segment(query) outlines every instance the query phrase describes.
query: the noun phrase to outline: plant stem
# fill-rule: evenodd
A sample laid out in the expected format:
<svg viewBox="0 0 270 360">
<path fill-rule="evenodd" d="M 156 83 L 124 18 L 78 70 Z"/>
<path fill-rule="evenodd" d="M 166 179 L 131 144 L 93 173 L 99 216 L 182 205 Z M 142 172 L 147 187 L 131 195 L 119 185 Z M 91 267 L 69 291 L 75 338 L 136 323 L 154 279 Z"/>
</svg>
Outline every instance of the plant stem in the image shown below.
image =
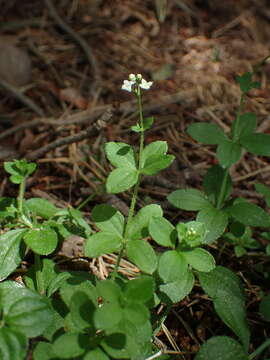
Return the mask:
<svg viewBox="0 0 270 360">
<path fill-rule="evenodd" d="M 42 275 L 42 266 L 41 262 L 40 255 L 35 253 L 34 258 L 35 256 L 35 271 L 37 287 L 38 292 L 40 295 L 44 295 L 45 293 L 44 283 Z"/>
<path fill-rule="evenodd" d="M 254 352 L 249 355 L 249 360 L 251 360 L 255 358 L 257 356 L 269 346 L 270 346 L 270 339 L 267 339 L 264 343 L 259 346 Z"/>
<path fill-rule="evenodd" d="M 142 154 L 144 147 L 144 131 L 143 127 L 144 125 L 144 121 L 142 108 L 141 93 L 140 88 L 138 85 L 136 91 L 137 104 L 139 115 L 139 123 L 142 130 L 140 133 L 140 141 L 138 157 L 138 173 L 139 171 L 138 179 L 134 187 L 134 188 L 131 201 L 127 220 L 126 225 L 124 231 L 124 238 L 126 238 L 128 230 L 129 225 L 134 215 L 136 203 L 138 195 L 138 192 L 140 184 L 140 171 L 142 167 Z M 124 241 L 120 250 L 118 254 L 117 260 L 113 271 L 112 274 L 112 279 L 115 279 L 125 247 L 126 243 Z"/>
<path fill-rule="evenodd" d="M 245 93 L 242 93 L 240 100 L 240 103 L 238 107 L 236 118 L 236 122 L 233 135 L 233 139 L 231 140 L 236 141 L 237 139 L 238 129 L 240 118 L 241 113 L 243 109 L 245 101 Z"/>
<path fill-rule="evenodd" d="M 24 178 L 20 184 L 19 189 L 19 193 L 17 198 L 18 206 L 19 215 L 22 215 L 23 211 L 23 202 L 25 191 L 26 182 L 26 178 Z"/>
<path fill-rule="evenodd" d="M 218 208 L 216 209 L 220 209 L 224 200 L 226 188 L 227 180 L 228 180 L 229 170 L 230 169 L 226 168 L 224 174 L 221 187 L 218 198 L 216 207 Z"/>
</svg>

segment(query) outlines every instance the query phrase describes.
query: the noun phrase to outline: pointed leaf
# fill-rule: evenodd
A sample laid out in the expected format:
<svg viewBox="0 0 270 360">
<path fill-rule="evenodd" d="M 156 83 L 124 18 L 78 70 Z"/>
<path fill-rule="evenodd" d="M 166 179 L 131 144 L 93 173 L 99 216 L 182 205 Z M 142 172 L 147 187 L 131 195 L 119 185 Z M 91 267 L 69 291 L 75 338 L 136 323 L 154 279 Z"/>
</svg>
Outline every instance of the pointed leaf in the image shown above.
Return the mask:
<svg viewBox="0 0 270 360">
<path fill-rule="evenodd" d="M 106 189 L 108 193 L 117 193 L 125 191 L 135 185 L 138 179 L 138 172 L 136 169 L 125 167 L 120 167 L 118 168 L 113 170 L 109 175 L 106 182 Z"/>
<path fill-rule="evenodd" d="M 142 240 L 130 240 L 132 241 L 128 241 L 126 249 L 127 251 L 127 256 L 129 260 L 133 262 L 138 266 L 140 270 L 146 273 L 151 274 L 156 270 L 157 264 L 157 258 L 155 253 L 153 249 L 150 244 Z"/>
<path fill-rule="evenodd" d="M 85 256 L 90 257 L 98 257 L 104 254 L 107 254 L 118 251 L 121 247 L 122 239 L 116 235 L 113 234 L 109 232 L 102 231 L 95 234 L 89 237 L 86 241 L 84 249 Z"/>
<path fill-rule="evenodd" d="M 120 142 L 107 142 L 105 145 L 105 149 L 106 155 L 111 164 L 116 167 L 127 167 L 131 169 L 136 169 L 136 164 L 134 152 L 131 146 L 127 144 Z"/>
<path fill-rule="evenodd" d="M 210 201 L 207 198 L 204 193 L 198 190 L 190 188 L 186 189 L 177 190 L 171 193 L 167 198 L 168 201 L 173 205 L 178 208 L 185 210 L 191 211 L 195 211 L 203 209 L 211 205 Z"/>
<path fill-rule="evenodd" d="M 21 360 L 25 359 L 27 351 L 28 343 L 26 336 L 21 332 L 19 332 L 14 329 L 10 329 L 6 327 L 2 327 L 1 329 L 0 327 L 0 358 L 4 360 Z"/>
<path fill-rule="evenodd" d="M 221 127 L 213 123 L 197 122 L 198 123 L 194 123 L 188 127 L 187 131 L 190 136 L 191 136 L 197 141 L 207 145 L 214 145 L 218 144 L 226 139 L 226 135 Z"/>
<path fill-rule="evenodd" d="M 34 337 L 42 334 L 46 328 L 50 325 L 53 319 L 53 313 L 50 306 L 49 301 L 45 296 L 41 296 L 37 293 L 25 288 L 14 288 L 12 289 L 7 289 L 3 290 L 1 299 L 3 304 L 4 322 L 9 328 L 27 335 L 29 337 Z"/>
<path fill-rule="evenodd" d="M 27 230 L 25 229 L 18 229 L 12 230 L 7 232 L 0 236 L 0 281 L 4 280 L 7 277 L 17 268 L 21 261 L 24 255 L 24 251 L 25 247 L 21 240 L 23 236 Z"/>
</svg>

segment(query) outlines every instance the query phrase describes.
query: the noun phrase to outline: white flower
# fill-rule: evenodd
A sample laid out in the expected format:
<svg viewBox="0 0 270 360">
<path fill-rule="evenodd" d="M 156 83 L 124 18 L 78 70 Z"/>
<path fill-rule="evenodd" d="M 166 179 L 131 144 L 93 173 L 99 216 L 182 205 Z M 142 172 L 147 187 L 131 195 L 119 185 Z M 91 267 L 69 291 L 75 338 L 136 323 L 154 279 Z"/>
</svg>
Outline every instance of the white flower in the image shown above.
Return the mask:
<svg viewBox="0 0 270 360">
<path fill-rule="evenodd" d="M 136 80 L 136 75 L 134 74 L 130 74 L 129 76 L 129 80 L 135 82 Z"/>
<path fill-rule="evenodd" d="M 139 85 L 142 89 L 147 90 L 149 90 L 153 83 L 154 82 L 148 82 L 144 79 L 142 77 L 141 82 Z"/>
<path fill-rule="evenodd" d="M 129 75 L 129 80 L 124 80 L 121 89 L 124 90 L 131 92 L 133 91 L 133 85 L 137 84 L 136 85 L 145 90 L 149 90 L 153 83 L 154 82 L 148 82 L 144 79 L 143 79 L 141 74 L 136 74 L 138 75 L 132 74 Z M 136 92 L 136 89 L 135 90 Z"/>
<path fill-rule="evenodd" d="M 132 92 L 132 86 L 137 82 L 135 81 L 124 80 L 123 84 L 121 88 L 122 90 L 126 90 L 127 91 Z"/>
</svg>

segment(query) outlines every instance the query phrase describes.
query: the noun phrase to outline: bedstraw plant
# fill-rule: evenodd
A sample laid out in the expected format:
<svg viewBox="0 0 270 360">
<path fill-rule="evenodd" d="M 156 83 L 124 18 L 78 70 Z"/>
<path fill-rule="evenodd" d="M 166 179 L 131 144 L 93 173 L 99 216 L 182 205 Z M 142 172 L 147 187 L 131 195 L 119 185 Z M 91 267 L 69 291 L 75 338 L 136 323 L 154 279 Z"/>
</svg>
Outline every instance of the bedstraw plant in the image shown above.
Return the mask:
<svg viewBox="0 0 270 360">
<path fill-rule="evenodd" d="M 238 242 L 240 238 L 251 237 L 250 226 L 270 227 L 270 216 L 262 208 L 241 198 L 231 199 L 232 182 L 229 170 L 240 158 L 244 150 L 261 155 L 270 155 L 270 135 L 256 133 L 256 116 L 252 113 L 243 113 L 244 104 L 248 90 L 259 85 L 252 80 L 252 72 L 237 78 L 242 92 L 239 109 L 230 134 L 226 134 L 218 125 L 207 123 L 194 123 L 188 129 L 188 133 L 196 140 L 206 144 L 217 145 L 217 157 L 219 164 L 209 169 L 203 181 L 204 192 L 194 189 L 177 190 L 168 196 L 169 202 L 178 208 L 189 211 L 199 211 L 196 220 L 174 224 L 164 217 L 162 207 L 156 204 L 147 205 L 138 210 L 136 205 L 140 183 L 143 176 L 155 175 L 172 164 L 174 156 L 167 154 L 168 147 L 166 141 L 155 141 L 145 146 L 145 134 L 154 124 L 153 117 L 144 118 L 142 104 L 142 92 L 151 88 L 153 82 L 148 82 L 139 75 L 130 74 L 121 87 L 136 97 L 138 112 L 138 122 L 130 129 L 139 135 L 138 148 L 122 142 L 109 142 L 105 144 L 105 153 L 113 168 L 106 181 L 106 191 L 113 194 L 131 190 L 131 201 L 127 218 L 115 208 L 107 204 L 96 205 L 90 214 L 95 225 L 91 227 L 80 211 L 71 207 L 59 208 L 47 200 L 39 198 L 24 199 L 26 179 L 35 171 L 36 165 L 22 159 L 3 164 L 11 182 L 19 186 L 17 199 L 4 197 L 0 198 L 0 218 L 3 233 L 0 237 L 0 303 L 1 311 L 0 334 L 0 359 L 23 360 L 31 351 L 34 360 L 78 359 L 89 360 L 128 359 L 135 360 L 170 359 L 174 358 L 173 352 L 158 349 L 154 340 L 173 305 L 186 297 L 192 290 L 196 278 L 207 295 L 212 298 L 216 312 L 238 339 L 226 336 L 215 336 L 206 341 L 195 356 L 195 360 L 252 360 L 269 345 L 269 338 L 255 351 L 249 355 L 250 330 L 246 318 L 245 298 L 242 285 L 237 275 L 225 267 L 217 266 L 213 255 L 208 251 L 207 246 L 222 237 L 235 241 L 236 251 L 240 257 L 247 246 L 246 241 Z M 85 258 L 94 258 L 110 253 L 117 253 L 117 259 L 113 270 L 105 281 L 90 273 L 77 271 L 63 271 L 53 259 L 52 255 L 71 233 L 85 238 L 84 253 Z M 136 278 L 128 279 L 119 272 L 120 263 L 123 256 L 136 265 L 140 271 Z M 269 295 L 261 303 L 261 312 L 269 321 Z M 33 265 L 28 268 L 20 265 L 25 258 L 32 259 Z M 22 275 L 20 282 L 12 280 L 11 275 L 19 270 Z M 166 309 L 163 313 L 157 314 L 155 309 L 162 302 Z"/>
</svg>

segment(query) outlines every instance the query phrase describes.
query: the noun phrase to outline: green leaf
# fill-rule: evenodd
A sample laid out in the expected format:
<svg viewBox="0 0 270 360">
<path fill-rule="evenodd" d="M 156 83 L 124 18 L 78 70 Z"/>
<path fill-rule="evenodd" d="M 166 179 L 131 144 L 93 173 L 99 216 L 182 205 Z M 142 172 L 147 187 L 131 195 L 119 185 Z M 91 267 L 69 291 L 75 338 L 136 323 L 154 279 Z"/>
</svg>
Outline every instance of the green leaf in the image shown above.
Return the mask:
<svg viewBox="0 0 270 360">
<path fill-rule="evenodd" d="M 185 272 L 181 278 L 173 282 L 168 282 L 170 283 L 160 285 L 160 291 L 168 297 L 172 303 L 176 303 L 180 301 L 186 297 L 191 291 L 194 285 L 194 280 L 195 282 L 194 276 L 190 270 L 189 270 Z M 166 299 L 164 301 L 166 304 Z"/>
<path fill-rule="evenodd" d="M 172 282 L 181 279 L 185 274 L 187 272 L 188 266 L 186 259 L 183 254 L 178 252 L 174 250 L 164 252 L 159 258 L 158 271 L 159 275 L 164 282 Z"/>
<path fill-rule="evenodd" d="M 14 329 L 10 329 L 6 327 L 2 327 L 1 329 L 0 327 L 0 358 L 4 360 L 24 360 L 26 356 L 28 343 L 26 336 L 22 333 L 17 331 Z"/>
<path fill-rule="evenodd" d="M 109 175 L 106 182 L 106 189 L 108 193 L 117 193 L 125 191 L 135 185 L 138 180 L 138 171 L 135 169 L 130 168 L 126 167 L 122 167 L 120 168 L 114 169 Z"/>
<path fill-rule="evenodd" d="M 138 266 L 140 270 L 146 273 L 151 274 L 156 270 L 157 266 L 157 258 L 155 253 L 153 249 L 150 244 L 142 240 L 130 240 L 132 241 L 128 241 L 126 248 L 127 252 L 127 258 Z"/>
<path fill-rule="evenodd" d="M 45 199 L 39 198 L 32 198 L 30 199 L 25 201 L 25 204 L 30 211 L 37 216 L 41 216 L 44 219 L 48 219 L 52 217 L 56 214 L 59 209 L 56 208 L 52 203 Z"/>
<path fill-rule="evenodd" d="M 214 145 L 218 144 L 222 142 L 227 138 L 222 128 L 216 124 L 210 123 L 201 122 L 197 122 L 190 125 L 187 129 L 187 133 L 197 141 L 207 145 Z"/>
<path fill-rule="evenodd" d="M 25 248 L 21 241 L 23 236 L 27 230 L 25 229 L 18 229 L 12 230 L 7 232 L 0 236 L 0 282 L 6 278 L 17 268 L 21 261 L 24 255 Z"/>
<path fill-rule="evenodd" d="M 131 146 L 127 144 L 120 142 L 107 142 L 105 145 L 105 152 L 108 159 L 113 166 L 118 167 L 123 167 L 135 170 L 137 166 L 136 167 L 136 162 L 134 152 Z"/>
<path fill-rule="evenodd" d="M 242 346 L 238 342 L 231 338 L 226 336 L 215 336 L 206 341 L 201 347 L 199 351 L 195 356 L 195 360 L 249 360 L 248 354 L 244 351 Z"/>
<path fill-rule="evenodd" d="M 269 187 L 265 186 L 265 185 L 260 183 L 256 183 L 255 186 L 256 191 L 262 194 L 265 198 L 266 203 L 269 208 L 270 206 L 270 191 Z"/>
<path fill-rule="evenodd" d="M 89 237 L 86 241 L 84 249 L 85 256 L 90 257 L 98 257 L 104 254 L 108 254 L 114 252 L 119 251 L 121 247 L 122 241 L 122 239 L 116 235 L 113 234 L 109 232 L 101 231 Z"/>
<path fill-rule="evenodd" d="M 0 197 L 0 221 L 5 219 L 8 221 L 15 218 L 17 213 L 16 204 L 16 199 L 14 198 L 4 197 Z"/>
<path fill-rule="evenodd" d="M 102 341 L 101 339 L 101 345 L 109 355 L 115 359 L 127 359 L 129 356 L 125 348 L 126 342 L 126 336 L 122 333 L 117 332 L 107 336 L 106 335 Z"/>
<path fill-rule="evenodd" d="M 268 213 L 267 213 L 261 208 L 253 203 L 252 203 L 245 201 L 246 202 L 242 202 L 236 203 L 232 206 L 227 209 L 228 213 L 238 221 L 243 224 L 252 226 L 269 227 L 270 225 L 270 217 Z"/>
<path fill-rule="evenodd" d="M 24 236 L 24 240 L 28 247 L 29 247 L 36 253 L 40 255 L 47 255 L 51 253 L 55 250 L 57 246 L 58 240 L 57 234 L 52 228 L 44 226 L 44 227 L 28 230 L 26 234 Z"/>
<path fill-rule="evenodd" d="M 149 232 L 151 236 L 158 245 L 169 247 L 173 247 L 175 243 L 177 234 L 175 228 L 168 220 L 161 216 L 157 217 L 154 217 L 150 220 L 149 225 Z"/>
<path fill-rule="evenodd" d="M 92 212 L 92 217 L 95 223 L 100 230 L 116 235 L 119 237 L 122 237 L 124 229 L 124 218 L 122 214 L 114 208 L 109 205 L 105 204 L 103 204 L 95 206 Z"/>
<path fill-rule="evenodd" d="M 107 280 L 102 280 L 97 282 L 96 288 L 99 296 L 103 298 L 103 303 L 119 303 L 119 300 L 121 296 L 121 290 L 118 284 L 112 280 L 106 279 Z"/>
<path fill-rule="evenodd" d="M 142 168 L 141 173 L 145 175 L 154 175 L 166 168 L 169 167 L 175 158 L 173 155 L 164 155 L 161 157 L 157 157 L 153 156 L 152 158 L 148 158 L 145 163 L 145 166 Z"/>
<path fill-rule="evenodd" d="M 98 296 L 96 288 L 89 280 L 89 275 L 85 276 L 87 274 L 80 273 L 79 275 L 75 274 L 70 278 L 67 281 L 67 282 L 62 285 L 60 289 L 60 293 L 62 301 L 66 304 L 69 309 L 70 306 L 72 297 L 77 291 L 81 291 L 88 294 L 89 297 L 96 307 L 97 305 L 98 307 Z"/>
<path fill-rule="evenodd" d="M 260 303 L 259 310 L 263 317 L 266 321 L 270 321 L 270 294 L 267 294 L 269 295 L 263 297 Z"/>
<path fill-rule="evenodd" d="M 221 189 L 222 184 L 225 174 L 226 169 L 224 169 L 219 165 L 215 165 L 208 169 L 208 170 L 204 177 L 203 181 L 203 185 L 205 192 L 207 195 L 213 202 L 215 204 L 217 203 Z M 224 197 L 223 201 L 227 199 L 230 195 L 232 191 L 232 181 L 230 175 L 228 175 L 227 178 Z"/>
<path fill-rule="evenodd" d="M 228 168 L 237 162 L 241 157 L 242 150 L 241 145 L 232 141 L 228 139 L 227 139 L 219 143 L 217 150 L 217 157 L 222 167 Z"/>
<path fill-rule="evenodd" d="M 248 151 L 256 155 L 266 156 L 270 156 L 270 136 L 269 134 L 259 133 L 254 133 L 256 134 L 252 134 L 245 136 L 241 137 L 240 141 L 242 146 Z"/>
<path fill-rule="evenodd" d="M 15 160 L 11 162 L 4 162 L 4 168 L 6 172 L 15 177 L 23 179 L 24 178 L 30 175 L 34 172 L 36 168 L 36 164 L 34 163 L 29 163 L 24 159 L 20 160 Z"/>
<path fill-rule="evenodd" d="M 105 303 L 95 311 L 94 316 L 94 322 L 97 329 L 108 330 L 109 330 L 115 326 L 121 321 L 123 317 L 123 313 L 122 309 L 119 304 L 115 303 Z"/>
<path fill-rule="evenodd" d="M 82 332 L 86 330 L 87 329 L 93 328 L 93 313 L 95 309 L 95 306 L 91 300 L 86 292 L 82 291 L 76 291 L 72 296 L 70 302 L 70 312 L 71 318 L 76 328 Z"/>
<path fill-rule="evenodd" d="M 58 274 L 53 278 L 51 280 L 48 284 L 47 291 L 47 296 L 50 297 L 58 290 L 67 279 L 71 277 L 71 274 L 67 272 L 62 272 Z"/>
<path fill-rule="evenodd" d="M 159 217 L 163 215 L 162 208 L 158 205 L 154 204 L 150 204 L 140 209 L 130 222 L 127 231 L 127 238 L 129 239 L 136 240 L 141 239 L 148 236 L 149 232 L 148 231 L 148 227 L 150 220 L 154 217 Z"/>
<path fill-rule="evenodd" d="M 227 226 L 228 222 L 228 218 L 227 214 L 223 211 L 219 209 L 217 209 L 213 207 L 208 207 L 208 208 L 201 210 L 198 214 L 196 220 L 197 221 L 204 223 L 205 226 L 207 231 L 204 241 L 205 244 L 209 244 L 213 242 L 221 236 L 224 232 Z"/>
<path fill-rule="evenodd" d="M 83 360 L 110 360 L 110 359 L 100 348 L 96 348 L 94 349 L 89 351 L 85 357 L 84 356 Z"/>
<path fill-rule="evenodd" d="M 251 112 L 250 112 L 245 113 L 240 115 L 238 120 L 234 120 L 232 127 L 232 132 L 234 136 L 236 136 L 237 139 L 251 134 L 255 132 L 257 124 L 257 118 L 255 113 Z M 237 129 L 236 127 L 237 124 Z"/>
<path fill-rule="evenodd" d="M 145 305 L 138 303 L 129 303 L 127 304 L 126 304 L 123 310 L 124 322 L 125 320 L 128 325 L 128 322 L 131 322 L 133 326 L 137 327 L 143 325 L 149 320 L 150 316 L 150 315 L 149 311 Z"/>
<path fill-rule="evenodd" d="M 153 175 L 157 173 L 161 170 L 166 168 L 171 164 L 174 159 L 174 156 L 170 155 L 166 155 L 167 149 L 167 143 L 164 141 L 157 141 L 148 145 L 143 149 L 142 156 L 142 167 L 141 172 L 146 175 Z"/>
<path fill-rule="evenodd" d="M 4 322 L 9 328 L 22 333 L 29 337 L 33 337 L 41 335 L 46 328 L 50 325 L 53 319 L 53 314 L 48 300 L 45 296 L 41 296 L 37 293 L 25 288 L 10 289 L 1 290 L 4 316 Z"/>
<path fill-rule="evenodd" d="M 58 359 L 73 359 L 79 356 L 83 355 L 84 352 L 90 347 L 89 344 L 89 337 L 90 336 L 79 333 L 66 333 L 61 335 L 57 338 L 53 344 L 53 351 Z"/>
<path fill-rule="evenodd" d="M 204 193 L 198 190 L 190 188 L 186 189 L 177 190 L 171 193 L 167 198 L 168 201 L 173 205 L 178 208 L 189 211 L 195 211 L 203 209 L 211 205 L 211 204 L 207 198 Z"/>
<path fill-rule="evenodd" d="M 240 86 L 241 91 L 245 94 L 251 89 L 254 88 L 258 88 L 260 87 L 260 83 L 258 82 L 253 82 L 252 79 L 253 73 L 249 72 L 245 72 L 242 76 L 238 76 L 237 75 L 236 80 Z"/>
<path fill-rule="evenodd" d="M 55 355 L 53 352 L 53 345 L 50 343 L 42 341 L 40 341 L 36 346 L 33 352 L 33 359 L 36 360 L 55 360 Z"/>
<path fill-rule="evenodd" d="M 148 276 L 142 276 L 129 281 L 125 287 L 124 292 L 123 294 L 126 299 L 129 302 L 141 303 L 145 303 L 153 297 L 154 289 L 154 283 L 152 278 Z"/>
<path fill-rule="evenodd" d="M 214 306 L 217 313 L 223 321 L 240 339 L 246 350 L 248 350 L 250 334 L 246 319 L 246 314 L 244 293 L 238 277 L 233 272 L 226 268 L 218 266 L 215 269 L 207 273 L 199 273 L 199 277 L 202 288 L 207 294 L 213 298 Z"/>
<path fill-rule="evenodd" d="M 194 269 L 203 272 L 208 272 L 214 269 L 215 267 L 215 260 L 213 256 L 207 251 L 204 249 L 200 248 L 196 248 L 194 249 L 189 251 L 185 251 L 181 253 L 186 259 L 187 263 L 191 265 Z"/>
<path fill-rule="evenodd" d="M 57 275 L 56 265 L 54 261 L 49 259 L 42 259 L 42 262 L 40 274 L 41 276 L 44 288 L 47 292 L 47 289 L 51 281 L 53 281 Z M 37 270 L 35 265 L 32 265 L 28 271 L 27 272 L 26 276 L 24 277 L 25 283 L 27 287 L 33 290 L 38 291 L 38 289 L 36 281 L 36 270 Z"/>
</svg>

